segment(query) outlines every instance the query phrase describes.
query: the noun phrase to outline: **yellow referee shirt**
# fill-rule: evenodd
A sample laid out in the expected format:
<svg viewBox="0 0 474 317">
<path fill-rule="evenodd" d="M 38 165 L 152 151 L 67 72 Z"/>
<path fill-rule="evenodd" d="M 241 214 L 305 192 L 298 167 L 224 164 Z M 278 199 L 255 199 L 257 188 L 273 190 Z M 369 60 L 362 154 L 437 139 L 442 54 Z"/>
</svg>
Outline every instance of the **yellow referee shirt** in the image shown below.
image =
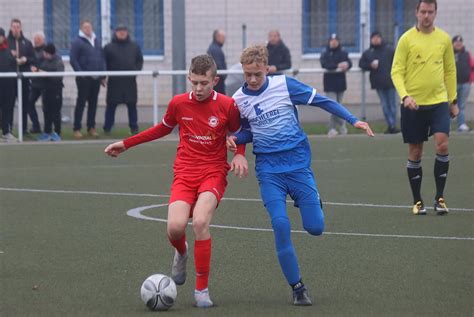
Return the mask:
<svg viewBox="0 0 474 317">
<path fill-rule="evenodd" d="M 419 106 L 437 104 L 443 102 L 447 102 L 451 103 L 456 97 L 457 93 L 456 88 L 456 68 L 454 54 L 450 37 L 447 33 L 437 27 L 429 34 L 424 33 L 413 27 L 403 34 L 398 43 L 396 49 L 391 72 L 392 79 L 400 98 L 407 96 L 411 96 Z"/>
</svg>

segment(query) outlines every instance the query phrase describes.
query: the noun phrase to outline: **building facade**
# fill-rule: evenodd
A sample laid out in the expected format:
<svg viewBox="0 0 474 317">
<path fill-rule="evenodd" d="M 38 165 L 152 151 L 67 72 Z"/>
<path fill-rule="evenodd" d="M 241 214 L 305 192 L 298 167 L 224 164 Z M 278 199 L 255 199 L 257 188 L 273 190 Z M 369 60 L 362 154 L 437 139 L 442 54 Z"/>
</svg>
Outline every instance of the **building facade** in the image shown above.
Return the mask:
<svg viewBox="0 0 474 317">
<path fill-rule="evenodd" d="M 361 53 L 368 45 L 370 32 L 379 30 L 388 42 L 396 45 L 397 38 L 408 28 L 414 25 L 416 0 L 240 0 L 174 0 L 184 2 L 184 38 L 174 36 L 176 41 L 180 41 L 185 52 L 187 69 L 191 57 L 206 52 L 211 40 L 213 30 L 218 28 L 227 32 L 224 48 L 228 66 L 238 63 L 241 50 L 246 45 L 266 42 L 268 30 L 279 29 L 282 38 L 291 51 L 293 69 L 320 68 L 319 57 L 327 42 L 328 34 L 338 33 L 344 47 L 349 51 L 353 62 L 356 66 Z M 133 37 L 140 45 L 145 55 L 144 70 L 173 70 L 173 17 L 177 15 L 173 10 L 173 0 L 28 0 L 15 1 L 0 0 L 0 26 L 8 31 L 11 18 L 16 17 L 22 20 L 25 36 L 31 38 L 34 31 L 44 30 L 48 41 L 53 41 L 59 48 L 66 62 L 68 61 L 68 49 L 72 38 L 77 35 L 81 19 L 88 19 L 92 21 L 97 35 L 105 45 L 110 39 L 113 27 L 119 23 L 127 24 Z M 448 0 L 438 0 L 438 13 L 436 24 L 451 35 L 461 34 L 469 51 L 474 52 L 474 1 Z M 358 72 L 349 72 L 348 77 L 348 90 L 344 99 L 346 104 L 360 104 L 362 96 L 362 75 Z M 152 105 L 152 81 L 150 77 L 139 77 L 139 103 L 143 106 Z M 159 76 L 158 103 L 165 106 L 173 93 L 171 76 Z M 305 73 L 297 75 L 299 79 L 317 88 L 322 87 L 322 73 Z M 76 92 L 73 78 L 65 78 L 65 104 L 74 102 Z M 378 103 L 378 99 L 366 80 L 365 90 L 367 103 Z M 100 103 L 104 104 L 105 89 L 102 89 Z M 474 93 L 469 100 L 474 103 Z"/>
</svg>

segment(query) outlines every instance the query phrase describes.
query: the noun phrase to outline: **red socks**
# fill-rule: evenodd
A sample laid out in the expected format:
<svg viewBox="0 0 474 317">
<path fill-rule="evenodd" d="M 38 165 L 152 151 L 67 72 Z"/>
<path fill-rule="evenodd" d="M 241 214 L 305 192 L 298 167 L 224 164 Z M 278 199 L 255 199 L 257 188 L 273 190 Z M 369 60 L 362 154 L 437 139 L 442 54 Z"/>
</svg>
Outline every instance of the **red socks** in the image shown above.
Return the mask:
<svg viewBox="0 0 474 317">
<path fill-rule="evenodd" d="M 196 276 L 196 290 L 200 291 L 208 288 L 208 282 L 210 269 L 211 251 L 211 237 L 207 240 L 195 240 L 194 253 L 195 264 Z"/>
<path fill-rule="evenodd" d="M 183 233 L 182 237 L 176 240 L 172 240 L 168 235 L 168 238 L 171 244 L 175 247 L 178 252 L 182 255 L 185 253 L 186 253 L 186 235 L 184 234 Z"/>
</svg>

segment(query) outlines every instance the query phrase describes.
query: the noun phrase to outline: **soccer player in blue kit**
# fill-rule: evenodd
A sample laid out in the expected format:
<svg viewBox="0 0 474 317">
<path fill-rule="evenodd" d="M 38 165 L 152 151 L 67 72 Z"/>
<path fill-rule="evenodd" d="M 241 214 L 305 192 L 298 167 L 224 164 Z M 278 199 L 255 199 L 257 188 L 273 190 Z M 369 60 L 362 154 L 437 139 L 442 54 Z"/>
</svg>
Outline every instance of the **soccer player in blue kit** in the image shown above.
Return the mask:
<svg viewBox="0 0 474 317">
<path fill-rule="evenodd" d="M 300 211 L 304 229 L 312 235 L 321 235 L 324 229 L 324 216 L 321 202 L 311 167 L 311 149 L 306 135 L 299 124 L 296 105 L 309 105 L 319 107 L 345 120 L 357 128 L 362 129 L 370 136 L 374 135 L 369 125 L 359 120 L 344 107 L 336 102 L 318 94 L 315 89 L 285 75 L 268 76 L 268 52 L 264 45 L 255 45 L 247 48 L 242 52 L 240 60 L 243 68 L 245 83 L 233 96 L 241 115 L 242 131 L 227 138 L 228 150 L 236 151 L 236 145 L 253 142 L 253 151 L 256 156 L 256 174 L 259 184 L 262 199 L 270 217 L 274 235 L 277 254 L 282 271 L 293 292 L 293 304 L 299 306 L 313 305 L 307 290 L 302 281 L 297 259 L 290 235 L 290 223 L 286 210 L 286 196 L 290 195 Z"/>
</svg>

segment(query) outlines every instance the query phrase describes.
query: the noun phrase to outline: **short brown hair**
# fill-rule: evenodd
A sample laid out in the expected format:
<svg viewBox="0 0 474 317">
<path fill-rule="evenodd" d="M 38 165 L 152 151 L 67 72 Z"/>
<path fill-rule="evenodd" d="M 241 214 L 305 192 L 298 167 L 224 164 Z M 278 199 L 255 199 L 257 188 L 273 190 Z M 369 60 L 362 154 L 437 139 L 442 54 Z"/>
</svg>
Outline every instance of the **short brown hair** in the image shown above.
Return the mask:
<svg viewBox="0 0 474 317">
<path fill-rule="evenodd" d="M 421 3 L 434 4 L 435 6 L 435 10 L 437 10 L 437 0 L 419 0 L 418 4 L 417 5 L 417 9 L 416 7 L 417 11 L 418 11 L 421 4 Z"/>
<path fill-rule="evenodd" d="M 263 45 L 253 45 L 244 49 L 240 57 L 240 61 L 242 65 L 246 65 L 255 63 L 258 64 L 262 64 L 266 66 L 268 65 L 268 52 L 267 48 Z"/>
<path fill-rule="evenodd" d="M 190 67 L 189 71 L 190 75 L 191 73 L 199 75 L 206 75 L 206 74 L 210 69 L 212 77 L 214 77 L 217 75 L 217 68 L 216 64 L 214 60 L 211 56 L 207 54 L 202 54 L 204 55 L 199 55 L 192 58 Z"/>
<path fill-rule="evenodd" d="M 21 25 L 22 24 L 20 19 L 18 18 L 13 18 L 12 17 L 11 22 L 10 24 L 17 23 Z"/>
</svg>

